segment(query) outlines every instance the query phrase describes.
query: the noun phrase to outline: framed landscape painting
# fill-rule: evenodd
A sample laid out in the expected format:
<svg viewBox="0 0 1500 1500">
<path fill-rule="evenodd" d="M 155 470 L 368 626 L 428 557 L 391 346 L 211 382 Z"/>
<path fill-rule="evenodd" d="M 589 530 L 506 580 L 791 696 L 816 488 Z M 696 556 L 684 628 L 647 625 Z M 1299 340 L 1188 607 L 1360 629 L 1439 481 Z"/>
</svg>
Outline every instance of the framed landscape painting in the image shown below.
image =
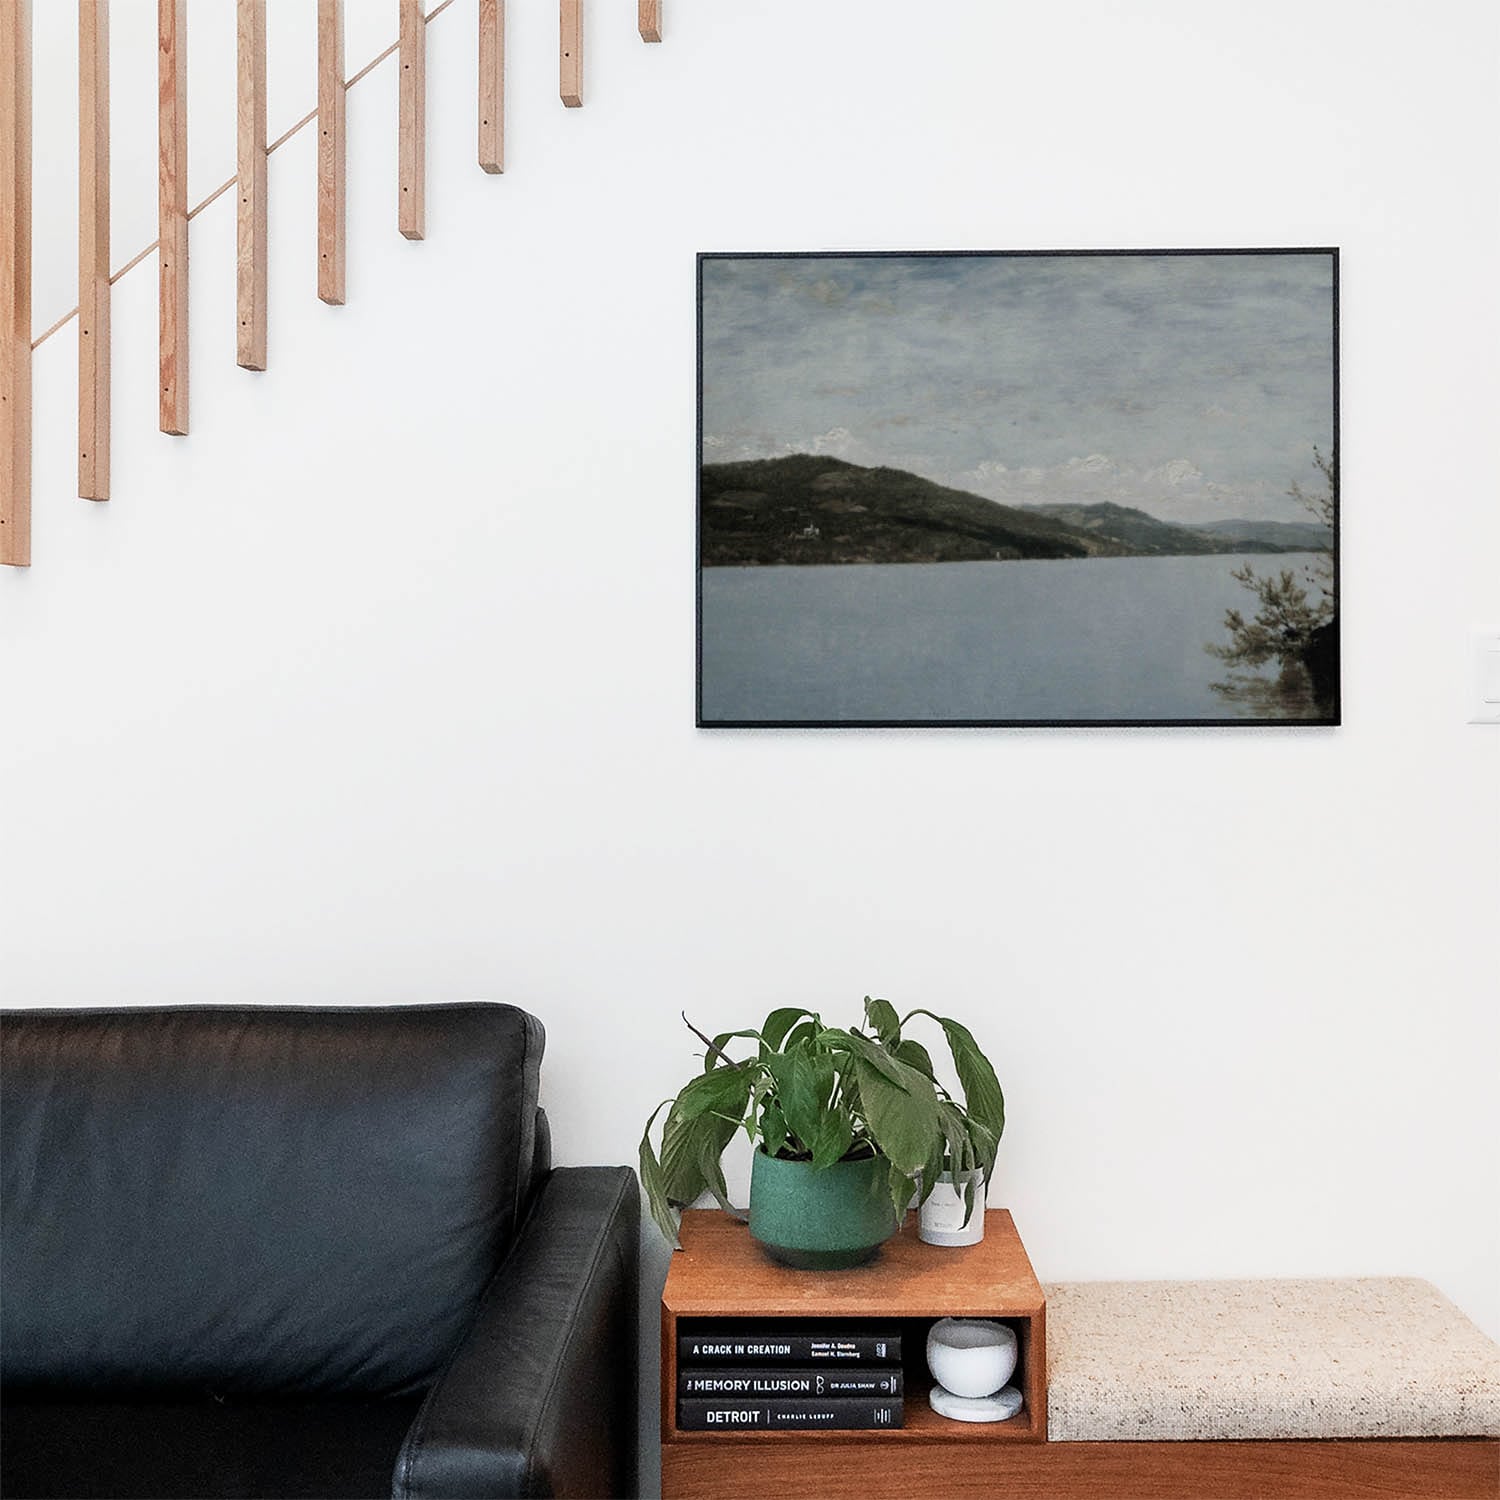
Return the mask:
<svg viewBox="0 0 1500 1500">
<path fill-rule="evenodd" d="M 1211 251 L 795 254 L 704 254 L 699 257 L 698 717 L 700 726 L 1338 724 L 1340 713 L 1338 590 L 1337 251 L 1328 249 Z"/>
</svg>

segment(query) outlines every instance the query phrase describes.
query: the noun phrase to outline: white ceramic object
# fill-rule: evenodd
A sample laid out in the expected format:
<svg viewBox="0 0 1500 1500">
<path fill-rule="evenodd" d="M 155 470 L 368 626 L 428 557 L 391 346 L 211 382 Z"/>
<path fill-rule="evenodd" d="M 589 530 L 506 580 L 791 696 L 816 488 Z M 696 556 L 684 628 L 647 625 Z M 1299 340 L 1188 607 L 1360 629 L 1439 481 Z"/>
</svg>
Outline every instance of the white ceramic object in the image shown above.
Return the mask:
<svg viewBox="0 0 1500 1500">
<path fill-rule="evenodd" d="M 985 1222 L 985 1184 L 979 1172 L 964 1174 L 957 1183 L 950 1172 L 944 1172 L 919 1210 L 918 1235 L 923 1242 L 939 1246 L 952 1247 L 973 1245 L 983 1241 Z M 965 1222 L 967 1184 L 971 1177 L 975 1182 L 975 1196 L 973 1212 Z"/>
<path fill-rule="evenodd" d="M 1007 1385 L 991 1397 L 969 1398 L 957 1396 L 939 1386 L 934 1386 L 929 1393 L 929 1404 L 935 1412 L 950 1419 L 967 1422 L 993 1422 L 1007 1420 L 1019 1412 L 1023 1404 L 1021 1392 L 1014 1386 Z"/>
<path fill-rule="evenodd" d="M 1011 1328 L 991 1320 L 944 1318 L 933 1324 L 928 1335 L 926 1349 L 928 1367 L 936 1383 L 955 1396 L 970 1398 L 990 1397 L 1006 1384 L 1015 1370 L 1018 1356 L 1017 1336 Z"/>
</svg>

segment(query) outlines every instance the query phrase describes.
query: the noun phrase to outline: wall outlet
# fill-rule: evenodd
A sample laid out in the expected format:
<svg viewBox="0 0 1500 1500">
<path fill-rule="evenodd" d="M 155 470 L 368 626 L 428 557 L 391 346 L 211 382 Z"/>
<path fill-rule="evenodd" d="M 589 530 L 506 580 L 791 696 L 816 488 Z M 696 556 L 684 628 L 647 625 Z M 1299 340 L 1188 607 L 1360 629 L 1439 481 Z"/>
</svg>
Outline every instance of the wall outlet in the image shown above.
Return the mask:
<svg viewBox="0 0 1500 1500">
<path fill-rule="evenodd" d="M 1472 707 L 1469 723 L 1500 724 L 1500 631 L 1474 631 L 1472 635 Z"/>
</svg>

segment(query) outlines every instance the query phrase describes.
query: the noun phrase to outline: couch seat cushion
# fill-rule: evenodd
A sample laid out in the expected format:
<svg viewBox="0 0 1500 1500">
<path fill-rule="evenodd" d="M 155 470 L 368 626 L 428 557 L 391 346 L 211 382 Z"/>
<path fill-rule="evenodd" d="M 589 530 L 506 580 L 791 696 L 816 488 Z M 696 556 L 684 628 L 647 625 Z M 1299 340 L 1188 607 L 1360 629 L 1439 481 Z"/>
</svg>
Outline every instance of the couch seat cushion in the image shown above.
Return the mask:
<svg viewBox="0 0 1500 1500">
<path fill-rule="evenodd" d="M 48 1497 L 171 1500 L 175 1497 L 277 1497 L 286 1500 L 370 1500 L 391 1495 L 397 1454 L 423 1398 L 419 1395 L 377 1401 L 222 1401 L 209 1397 L 156 1402 L 7 1401 L 3 1415 L 4 1443 L 0 1494 L 20 1500 L 44 1500 Z"/>
</svg>

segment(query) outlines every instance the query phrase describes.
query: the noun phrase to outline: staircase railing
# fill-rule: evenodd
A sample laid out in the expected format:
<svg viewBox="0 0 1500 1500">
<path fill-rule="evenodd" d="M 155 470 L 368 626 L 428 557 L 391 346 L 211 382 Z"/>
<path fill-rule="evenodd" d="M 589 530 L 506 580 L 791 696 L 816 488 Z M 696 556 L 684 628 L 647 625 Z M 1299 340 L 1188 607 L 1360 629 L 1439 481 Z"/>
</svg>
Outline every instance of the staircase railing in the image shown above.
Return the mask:
<svg viewBox="0 0 1500 1500">
<path fill-rule="evenodd" d="M 237 189 L 237 364 L 257 372 L 267 369 L 267 157 L 312 122 L 317 121 L 317 296 L 335 306 L 345 302 L 345 94 L 393 53 L 399 55 L 397 224 L 401 235 L 420 241 L 425 233 L 426 127 L 425 28 L 456 2 L 444 0 L 424 15 L 422 0 L 394 0 L 399 39 L 351 76 L 344 76 L 343 0 L 305 0 L 317 8 L 317 105 L 275 141 L 267 142 L 265 0 L 236 0 L 236 173 L 194 207 L 187 198 L 187 2 L 158 0 L 158 239 L 111 272 L 108 0 L 79 0 L 79 304 L 36 338 L 32 336 L 32 97 L 31 0 L 0 0 L 0 564 L 26 566 L 31 562 L 32 352 L 76 318 L 78 343 L 78 495 L 107 501 L 110 491 L 110 293 L 112 285 L 154 251 L 159 253 L 159 426 L 169 435 L 189 432 L 189 228 L 191 220 L 230 188 Z M 477 161 L 486 174 L 503 172 L 505 0 L 478 0 Z M 570 109 L 583 103 L 584 0 L 559 0 L 559 98 Z M 644 42 L 661 42 L 661 0 L 637 0 L 637 29 Z"/>
</svg>

